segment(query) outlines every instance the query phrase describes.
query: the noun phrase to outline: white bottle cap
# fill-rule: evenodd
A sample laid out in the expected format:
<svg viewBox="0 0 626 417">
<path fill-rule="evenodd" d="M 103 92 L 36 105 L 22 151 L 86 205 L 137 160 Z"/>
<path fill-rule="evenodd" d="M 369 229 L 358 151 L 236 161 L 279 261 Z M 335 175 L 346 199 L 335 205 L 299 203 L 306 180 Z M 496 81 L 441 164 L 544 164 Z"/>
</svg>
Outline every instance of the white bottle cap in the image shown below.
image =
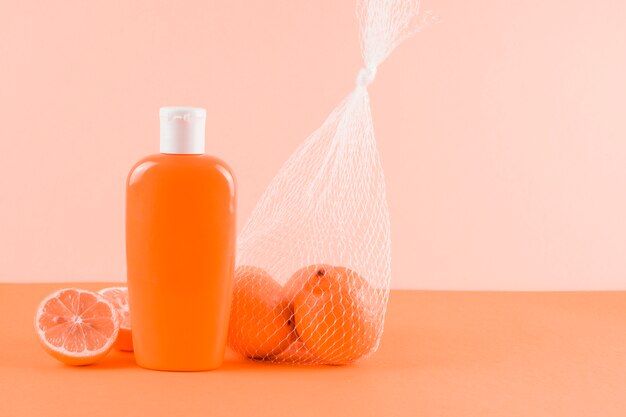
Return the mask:
<svg viewBox="0 0 626 417">
<path fill-rule="evenodd" d="M 160 152 L 167 154 L 203 154 L 205 150 L 205 130 L 206 110 L 202 108 L 186 107 L 162 107 L 160 110 Z"/>
</svg>

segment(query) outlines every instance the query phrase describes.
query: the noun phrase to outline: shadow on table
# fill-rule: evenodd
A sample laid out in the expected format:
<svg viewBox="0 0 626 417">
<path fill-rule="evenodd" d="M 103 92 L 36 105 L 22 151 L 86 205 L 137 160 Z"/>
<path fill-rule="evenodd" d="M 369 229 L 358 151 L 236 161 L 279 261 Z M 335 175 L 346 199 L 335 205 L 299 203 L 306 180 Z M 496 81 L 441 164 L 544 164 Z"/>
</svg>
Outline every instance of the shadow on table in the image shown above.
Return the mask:
<svg viewBox="0 0 626 417">
<path fill-rule="evenodd" d="M 228 349 L 223 365 L 219 368 L 210 372 L 221 372 L 240 371 L 253 372 L 257 370 L 263 372 L 274 371 L 279 372 L 300 371 L 303 369 L 342 369 L 346 367 L 342 366 L 329 366 L 310 364 L 271 363 L 266 361 L 246 360 Z M 143 369 L 136 364 L 133 352 L 127 352 L 113 351 L 105 358 L 101 362 L 80 368 L 89 371 L 103 371 L 117 369 Z"/>
</svg>

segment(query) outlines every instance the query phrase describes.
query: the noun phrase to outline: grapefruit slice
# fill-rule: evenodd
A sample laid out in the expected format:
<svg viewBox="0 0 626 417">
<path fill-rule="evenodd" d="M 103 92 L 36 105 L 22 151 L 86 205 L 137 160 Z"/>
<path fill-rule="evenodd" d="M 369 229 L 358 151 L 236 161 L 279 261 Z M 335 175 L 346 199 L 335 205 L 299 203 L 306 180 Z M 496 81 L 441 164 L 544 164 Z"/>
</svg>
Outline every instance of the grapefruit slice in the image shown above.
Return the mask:
<svg viewBox="0 0 626 417">
<path fill-rule="evenodd" d="M 113 304 L 117 311 L 120 322 L 120 326 L 116 342 L 115 342 L 114 347 L 122 351 L 133 351 L 133 346 L 131 328 L 130 310 L 129 305 L 128 291 L 127 287 L 112 287 L 100 290 L 99 294 L 103 295 L 107 300 Z"/>
<path fill-rule="evenodd" d="M 114 306 L 100 294 L 90 291 L 72 288 L 68 288 L 57 291 L 45 298 L 37 309 L 35 317 L 35 325 L 38 337 L 44 349 L 51 355 L 62 362 L 69 365 L 86 365 L 94 363 L 103 358 L 111 349 L 118 335 L 119 323 L 117 313 Z"/>
</svg>

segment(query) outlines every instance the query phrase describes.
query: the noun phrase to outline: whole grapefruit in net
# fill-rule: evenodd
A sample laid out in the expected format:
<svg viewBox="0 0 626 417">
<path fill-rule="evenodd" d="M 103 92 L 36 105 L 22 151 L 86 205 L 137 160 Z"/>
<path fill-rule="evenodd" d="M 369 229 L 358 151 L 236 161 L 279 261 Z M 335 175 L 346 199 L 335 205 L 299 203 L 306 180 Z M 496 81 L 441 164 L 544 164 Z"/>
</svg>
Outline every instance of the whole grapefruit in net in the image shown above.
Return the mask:
<svg viewBox="0 0 626 417">
<path fill-rule="evenodd" d="M 311 274 L 293 298 L 294 321 L 297 334 L 307 350 L 323 363 L 337 365 L 351 363 L 373 352 L 377 347 L 382 324 L 373 307 L 373 291 L 368 282 L 354 271 L 344 267 L 323 265 L 311 267 L 307 271 Z"/>
<path fill-rule="evenodd" d="M 62 362 L 69 365 L 87 365 L 97 362 L 109 353 L 118 335 L 119 323 L 117 313 L 114 306 L 100 294 L 90 291 L 72 288 L 60 290 L 46 297 L 38 307 L 35 317 L 35 325 L 38 337 L 45 350 L 51 355 Z"/>
<path fill-rule="evenodd" d="M 233 290 L 233 295 L 229 325 L 228 344 L 231 348 L 246 357 L 254 359 L 271 359 L 285 350 L 295 341 L 296 335 L 293 327 L 292 314 L 289 306 L 282 302 L 282 287 L 263 269 L 251 266 L 241 266 L 236 269 Z"/>
</svg>

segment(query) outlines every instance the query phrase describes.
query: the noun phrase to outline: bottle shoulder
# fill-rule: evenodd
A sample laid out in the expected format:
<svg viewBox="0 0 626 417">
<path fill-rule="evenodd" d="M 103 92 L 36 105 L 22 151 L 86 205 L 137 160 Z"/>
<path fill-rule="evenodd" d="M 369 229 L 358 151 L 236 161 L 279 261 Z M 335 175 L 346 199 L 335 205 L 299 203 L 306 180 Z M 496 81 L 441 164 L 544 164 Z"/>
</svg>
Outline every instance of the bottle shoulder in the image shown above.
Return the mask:
<svg viewBox="0 0 626 417">
<path fill-rule="evenodd" d="M 194 155 L 162 154 L 153 154 L 145 157 L 136 162 L 129 172 L 127 179 L 127 186 L 135 183 L 146 176 L 159 176 L 171 174 L 175 175 L 179 174 L 200 175 L 211 173 L 218 173 L 228 182 L 234 187 L 235 181 L 235 177 L 232 170 L 228 164 L 221 159 L 211 155 L 203 154 Z"/>
</svg>

